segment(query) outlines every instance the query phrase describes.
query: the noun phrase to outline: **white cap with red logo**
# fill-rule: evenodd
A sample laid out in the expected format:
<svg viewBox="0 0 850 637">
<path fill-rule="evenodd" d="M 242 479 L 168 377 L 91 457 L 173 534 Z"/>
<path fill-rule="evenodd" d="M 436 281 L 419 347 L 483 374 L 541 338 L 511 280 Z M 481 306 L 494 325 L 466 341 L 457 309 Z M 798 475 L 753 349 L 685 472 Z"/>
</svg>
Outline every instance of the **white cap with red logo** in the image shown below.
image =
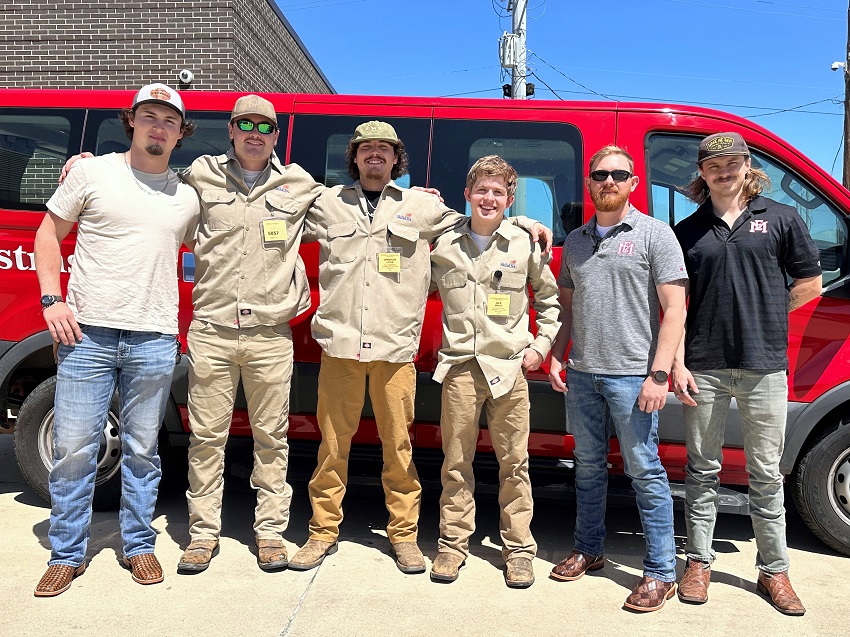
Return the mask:
<svg viewBox="0 0 850 637">
<path fill-rule="evenodd" d="M 185 108 L 182 100 L 178 93 L 173 89 L 162 83 L 154 83 L 142 87 L 136 94 L 133 100 L 132 108 L 134 109 L 141 104 L 150 103 L 158 103 L 172 108 L 176 111 L 185 119 Z"/>
</svg>

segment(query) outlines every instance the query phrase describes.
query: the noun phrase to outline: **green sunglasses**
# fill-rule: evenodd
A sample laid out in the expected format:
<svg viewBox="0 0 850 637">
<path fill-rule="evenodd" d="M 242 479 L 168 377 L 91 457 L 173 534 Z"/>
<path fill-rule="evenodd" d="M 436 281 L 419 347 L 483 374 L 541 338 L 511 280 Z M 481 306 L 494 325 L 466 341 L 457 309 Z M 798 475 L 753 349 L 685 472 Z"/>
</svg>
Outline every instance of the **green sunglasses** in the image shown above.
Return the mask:
<svg viewBox="0 0 850 637">
<path fill-rule="evenodd" d="M 277 129 L 276 125 L 266 122 L 256 123 L 250 120 L 244 119 L 240 119 L 235 122 L 237 127 L 244 132 L 250 132 L 256 128 L 259 133 L 266 135 L 274 133 Z"/>
</svg>

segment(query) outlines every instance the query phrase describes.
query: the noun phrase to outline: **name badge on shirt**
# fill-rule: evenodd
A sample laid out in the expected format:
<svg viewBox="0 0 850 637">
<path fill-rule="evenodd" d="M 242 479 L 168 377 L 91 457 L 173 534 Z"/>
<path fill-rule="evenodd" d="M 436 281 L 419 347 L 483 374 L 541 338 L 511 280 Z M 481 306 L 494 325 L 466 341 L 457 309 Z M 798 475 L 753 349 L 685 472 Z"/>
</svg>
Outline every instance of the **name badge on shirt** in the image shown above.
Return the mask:
<svg viewBox="0 0 850 637">
<path fill-rule="evenodd" d="M 379 273 L 398 274 L 401 272 L 401 248 L 388 247 L 387 251 L 377 253 L 378 269 Z"/>
<path fill-rule="evenodd" d="M 274 218 L 269 218 L 261 220 L 261 230 L 264 247 L 277 247 L 285 243 L 288 237 L 286 222 L 284 219 Z"/>
<path fill-rule="evenodd" d="M 487 297 L 487 315 L 491 317 L 508 317 L 510 313 L 510 294 L 496 293 L 490 293 Z"/>
</svg>

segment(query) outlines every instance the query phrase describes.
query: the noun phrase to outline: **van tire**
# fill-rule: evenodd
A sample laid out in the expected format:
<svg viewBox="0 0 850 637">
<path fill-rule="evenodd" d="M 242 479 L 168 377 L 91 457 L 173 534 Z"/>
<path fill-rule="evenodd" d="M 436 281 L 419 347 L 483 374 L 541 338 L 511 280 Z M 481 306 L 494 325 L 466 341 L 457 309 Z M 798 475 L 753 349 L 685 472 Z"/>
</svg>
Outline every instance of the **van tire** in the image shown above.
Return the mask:
<svg viewBox="0 0 850 637">
<path fill-rule="evenodd" d="M 52 434 L 56 380 L 54 376 L 40 384 L 30 393 L 20 408 L 16 423 L 14 442 L 16 459 L 22 475 L 26 481 L 40 497 L 50 503 L 49 474 L 52 464 L 53 442 Z M 113 510 L 119 507 L 121 494 L 121 461 L 120 440 L 118 434 L 118 399 L 116 393 L 112 400 L 99 451 L 93 503 L 93 510 Z"/>
<path fill-rule="evenodd" d="M 833 549 L 845 555 L 850 555 L 850 424 L 843 423 L 826 431 L 807 448 L 794 473 L 792 493 L 797 510 L 805 522 L 818 538 Z"/>
</svg>

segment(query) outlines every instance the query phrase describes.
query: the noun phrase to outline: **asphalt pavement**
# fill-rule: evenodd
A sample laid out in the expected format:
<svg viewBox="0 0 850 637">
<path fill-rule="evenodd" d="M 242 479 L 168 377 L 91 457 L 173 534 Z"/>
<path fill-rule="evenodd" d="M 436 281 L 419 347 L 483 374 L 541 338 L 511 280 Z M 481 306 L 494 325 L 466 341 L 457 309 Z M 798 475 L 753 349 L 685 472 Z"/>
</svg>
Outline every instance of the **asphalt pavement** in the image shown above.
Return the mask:
<svg viewBox="0 0 850 637">
<path fill-rule="evenodd" d="M 158 532 L 156 554 L 166 570 L 163 584 L 138 586 L 120 565 L 121 543 L 116 511 L 94 513 L 88 552 L 89 567 L 67 592 L 55 598 L 33 598 L 33 589 L 45 569 L 49 554 L 49 507 L 23 482 L 14 460 L 12 435 L 0 435 L 0 591 L 0 637 L 51 636 L 167 637 L 194 634 L 206 637 L 421 637 L 428 636 L 455 637 L 677 635 L 697 634 L 701 637 L 761 634 L 775 636 L 846 635 L 850 591 L 843 577 L 850 562 L 821 544 L 793 511 L 789 511 L 788 530 L 792 582 L 808 611 L 804 617 L 783 617 L 756 591 L 755 546 L 748 516 L 720 515 L 716 531 L 717 554 L 707 605 L 686 605 L 673 597 L 659 613 L 636 613 L 621 609 L 623 601 L 639 579 L 645 544 L 634 505 L 608 506 L 606 567 L 575 582 L 558 582 L 548 578 L 549 570 L 571 550 L 576 506 L 564 492 L 550 488 L 536 490 L 533 532 L 539 546 L 535 584 L 527 590 L 508 589 L 504 584 L 498 529 L 498 509 L 494 486 L 485 484 L 478 496 L 478 529 L 472 540 L 472 553 L 455 584 L 431 583 L 427 574 L 405 575 L 396 569 L 384 529 L 387 520 L 377 465 L 362 462 L 353 476 L 344 504 L 345 513 L 339 551 L 313 571 L 264 573 L 257 568 L 252 528 L 254 497 L 248 478 L 247 455 L 228 463 L 220 554 L 205 573 L 177 576 L 176 565 L 188 538 L 184 467 L 178 463 L 167 466 L 153 523 Z M 308 519 L 307 480 L 316 461 L 295 460 L 290 475 L 294 493 L 290 526 L 285 536 L 291 555 L 307 538 Z M 425 472 L 420 542 L 429 566 L 437 548 L 439 483 L 433 470 Z M 684 520 L 677 510 L 678 574 L 683 571 Z"/>
</svg>

